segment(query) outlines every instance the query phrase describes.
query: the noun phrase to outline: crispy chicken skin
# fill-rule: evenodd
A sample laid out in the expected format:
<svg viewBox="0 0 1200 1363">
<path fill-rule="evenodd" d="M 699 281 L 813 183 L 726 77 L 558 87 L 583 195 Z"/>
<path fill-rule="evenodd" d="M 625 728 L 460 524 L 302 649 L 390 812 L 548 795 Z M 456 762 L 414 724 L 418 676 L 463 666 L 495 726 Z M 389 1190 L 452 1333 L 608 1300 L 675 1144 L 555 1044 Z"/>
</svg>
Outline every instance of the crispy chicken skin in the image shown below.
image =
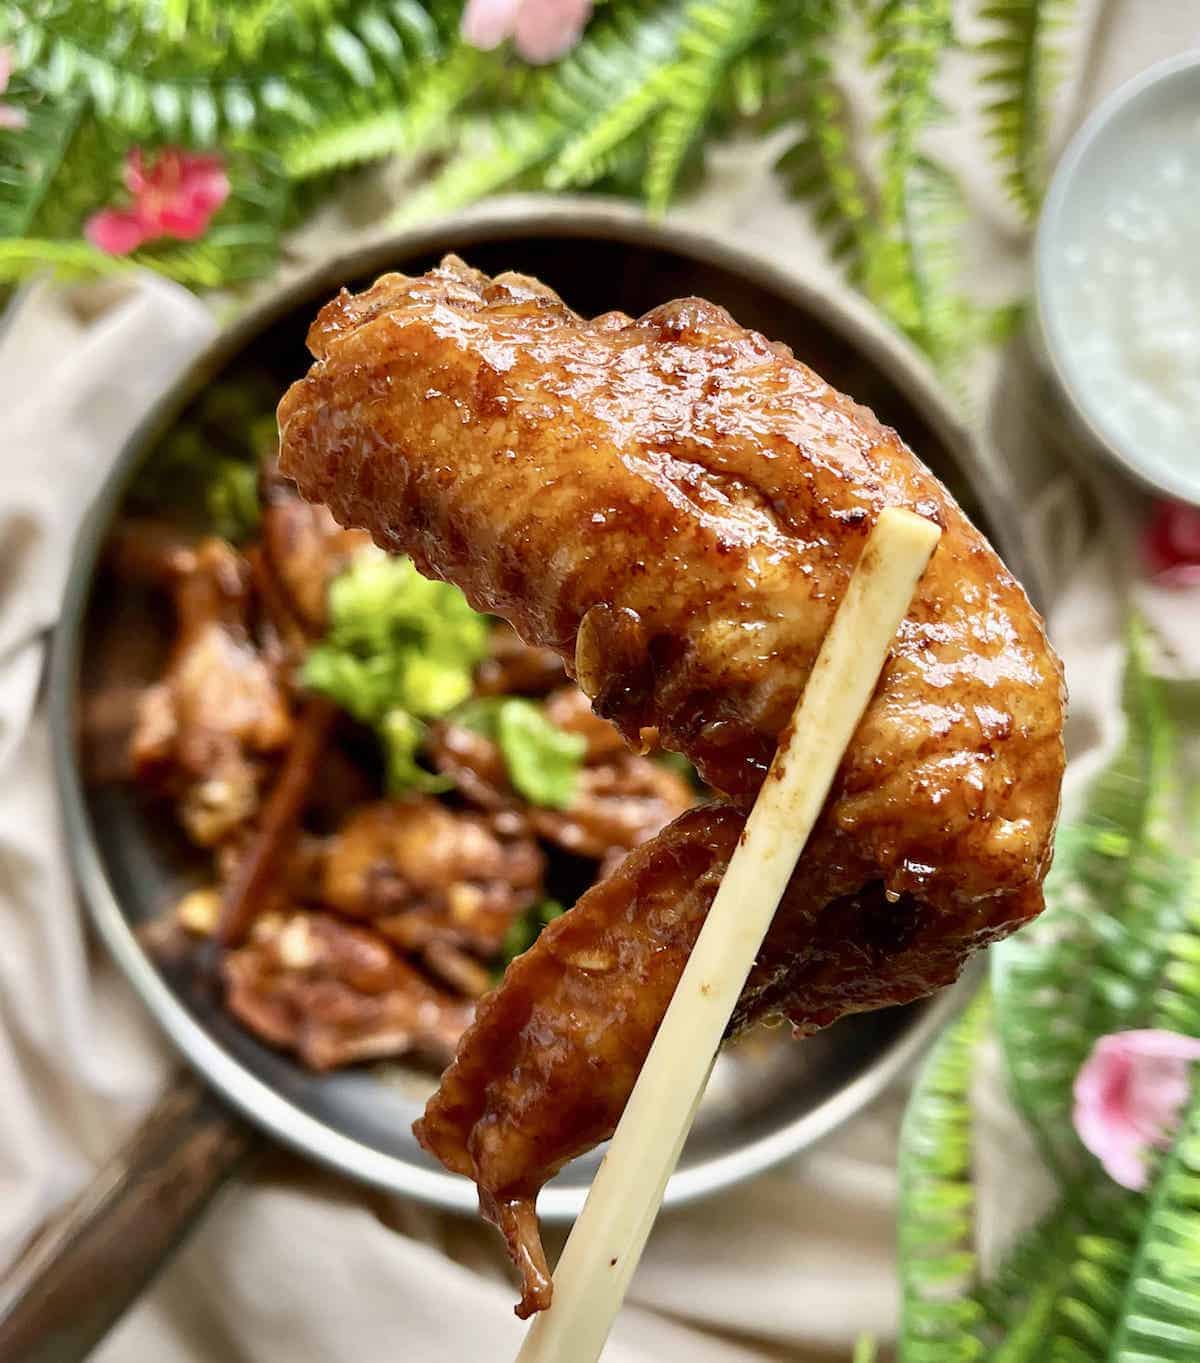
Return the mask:
<svg viewBox="0 0 1200 1363">
<path fill-rule="evenodd" d="M 524 1272 L 523 1313 L 546 1305 L 549 1293 L 530 1199 L 564 1161 L 611 1133 L 864 542 L 882 507 L 900 505 L 939 522 L 944 532 L 740 1004 L 737 1024 L 775 1012 L 807 1031 L 849 1012 L 914 998 L 952 979 L 969 953 L 1039 912 L 1060 794 L 1064 697 L 1060 666 L 1024 593 L 938 481 L 896 435 L 790 355 L 702 299 L 669 302 L 636 321 L 617 313 L 586 322 L 538 282 L 508 274 L 491 280 L 450 257 L 421 279 L 387 275 L 359 297 L 343 294 L 323 309 L 308 338 L 317 362 L 280 404 L 282 468 L 345 524 L 368 528 L 382 547 L 411 554 L 421 571 L 459 583 L 475 607 L 504 616 L 528 642 L 557 650 L 594 705 L 636 747 L 655 725 L 664 746 L 684 752 L 728 803 L 686 813 L 551 926 L 483 1003 L 417 1133 L 448 1166 L 472 1175 Z"/>
</svg>

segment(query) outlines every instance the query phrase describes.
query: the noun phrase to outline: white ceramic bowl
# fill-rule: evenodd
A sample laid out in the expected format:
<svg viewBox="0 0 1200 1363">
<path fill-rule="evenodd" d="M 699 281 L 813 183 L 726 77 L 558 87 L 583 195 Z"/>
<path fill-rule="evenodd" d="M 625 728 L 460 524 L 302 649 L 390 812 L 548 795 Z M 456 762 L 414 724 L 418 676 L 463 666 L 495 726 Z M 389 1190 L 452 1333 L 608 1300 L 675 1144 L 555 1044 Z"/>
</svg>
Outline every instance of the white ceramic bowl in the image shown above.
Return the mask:
<svg viewBox="0 0 1200 1363">
<path fill-rule="evenodd" d="M 1078 293 L 1073 297 L 1065 259 L 1085 220 L 1103 211 L 1116 171 L 1137 182 L 1141 165 L 1149 167 L 1164 126 L 1170 126 L 1200 149 L 1200 49 L 1157 64 L 1119 88 L 1096 109 L 1072 139 L 1052 179 L 1038 227 L 1035 252 L 1037 318 L 1046 358 L 1065 396 L 1089 434 L 1112 459 L 1150 488 L 1174 497 L 1200 504 L 1200 437 L 1190 455 L 1171 454 L 1148 427 L 1115 410 L 1113 379 L 1086 361 L 1087 340 L 1081 333 Z M 1192 244 L 1185 249 L 1200 255 L 1200 175 L 1188 178 L 1186 194 L 1194 197 L 1195 212 L 1182 226 Z M 1103 312 L 1114 327 L 1133 318 L 1118 293 Z M 1200 157 L 1192 150 L 1193 165 L 1200 165 Z"/>
</svg>

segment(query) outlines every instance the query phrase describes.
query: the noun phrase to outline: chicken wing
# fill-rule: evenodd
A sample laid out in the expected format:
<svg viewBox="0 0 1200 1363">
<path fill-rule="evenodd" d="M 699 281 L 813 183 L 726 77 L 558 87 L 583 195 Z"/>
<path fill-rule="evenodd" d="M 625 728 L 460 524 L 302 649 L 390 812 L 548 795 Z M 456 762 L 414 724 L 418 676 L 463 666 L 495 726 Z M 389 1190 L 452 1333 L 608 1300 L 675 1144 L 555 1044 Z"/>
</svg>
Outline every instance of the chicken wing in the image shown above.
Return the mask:
<svg viewBox="0 0 1200 1363">
<path fill-rule="evenodd" d="M 322 913 L 293 909 L 261 915 L 253 926 L 247 943 L 224 956 L 221 967 L 229 1008 L 244 1025 L 271 1044 L 294 1051 L 313 1069 L 326 1070 L 363 1060 L 395 1057 L 416 1051 L 442 1064 L 451 1054 L 471 1015 L 471 1004 L 434 987 L 377 934 Z"/>
<path fill-rule="evenodd" d="M 133 770 L 143 779 L 156 781 L 178 797 L 181 821 L 194 842 L 214 846 L 257 812 L 263 773 L 263 758 L 286 747 L 294 728 L 285 691 L 253 645 L 247 622 L 249 586 L 246 562 L 229 544 L 209 538 L 192 549 L 178 550 L 164 564 L 174 594 L 178 631 L 164 679 L 147 690 L 140 699 L 130 749 Z"/>
<path fill-rule="evenodd" d="M 448 1166 L 473 1176 L 524 1272 L 523 1313 L 549 1301 L 530 1199 L 562 1162 L 611 1133 L 871 526 L 884 506 L 903 506 L 938 522 L 944 531 L 743 996 L 737 1021 L 780 1012 L 805 1031 L 853 1011 L 911 999 L 951 980 L 971 952 L 1040 911 L 1063 770 L 1061 668 L 1023 591 L 937 480 L 895 434 L 793 357 L 702 299 L 669 302 L 636 321 L 618 313 L 584 321 L 541 284 L 512 274 L 490 279 L 450 258 L 425 277 L 386 276 L 357 298 L 344 293 L 322 310 L 308 337 L 317 362 L 280 404 L 281 463 L 307 496 L 326 502 L 340 522 L 368 528 L 382 547 L 411 554 L 421 571 L 457 582 L 474 606 L 506 617 L 529 643 L 554 648 L 600 713 L 636 747 L 655 725 L 665 747 L 684 752 L 729 804 L 686 813 L 547 930 L 482 1006 L 417 1133 Z"/>
</svg>

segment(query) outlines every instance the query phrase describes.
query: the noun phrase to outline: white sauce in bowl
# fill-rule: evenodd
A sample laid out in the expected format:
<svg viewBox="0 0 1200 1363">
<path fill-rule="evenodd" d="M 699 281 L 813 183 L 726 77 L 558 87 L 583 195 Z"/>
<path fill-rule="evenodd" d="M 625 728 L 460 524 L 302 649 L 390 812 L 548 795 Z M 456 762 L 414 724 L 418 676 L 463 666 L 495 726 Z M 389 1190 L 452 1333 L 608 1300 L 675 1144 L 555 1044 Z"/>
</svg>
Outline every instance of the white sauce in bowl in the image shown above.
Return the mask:
<svg viewBox="0 0 1200 1363">
<path fill-rule="evenodd" d="M 1071 149 L 1050 198 L 1039 239 L 1039 305 L 1045 338 L 1069 391 L 1086 418 L 1115 452 L 1162 489 L 1200 501 L 1200 64 L 1166 72 L 1163 79 L 1144 86 L 1095 127 L 1085 127 L 1078 151 Z"/>
</svg>

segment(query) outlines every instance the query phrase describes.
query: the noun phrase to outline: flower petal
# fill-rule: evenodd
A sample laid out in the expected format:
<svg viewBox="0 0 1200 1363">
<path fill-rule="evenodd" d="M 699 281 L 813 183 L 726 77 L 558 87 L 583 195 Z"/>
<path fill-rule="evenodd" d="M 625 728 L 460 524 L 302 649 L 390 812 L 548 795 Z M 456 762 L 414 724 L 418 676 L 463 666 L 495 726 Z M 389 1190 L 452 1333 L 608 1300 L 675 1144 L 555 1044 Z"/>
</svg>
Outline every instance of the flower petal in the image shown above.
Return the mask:
<svg viewBox="0 0 1200 1363">
<path fill-rule="evenodd" d="M 91 216 L 85 224 L 84 234 L 87 240 L 100 249 L 112 255 L 126 255 L 138 248 L 148 237 L 143 223 L 135 211 L 107 208 Z"/>
<path fill-rule="evenodd" d="M 123 182 L 130 193 L 136 196 L 143 194 L 147 186 L 147 179 L 142 148 L 134 146 L 126 154 L 123 171 Z"/>
<path fill-rule="evenodd" d="M 10 46 L 0 46 L 0 94 L 6 90 L 12 75 L 13 67 L 13 53 Z"/>
<path fill-rule="evenodd" d="M 460 33 L 463 40 L 470 45 L 484 51 L 492 51 L 514 32 L 522 0 L 468 0 L 461 22 Z"/>
<path fill-rule="evenodd" d="M 1186 587 L 1200 584 L 1200 507 L 1167 500 L 1156 501 L 1142 537 L 1142 549 L 1145 563 L 1159 584 L 1174 587 Z"/>
<path fill-rule="evenodd" d="M 1133 1189 L 1143 1188 L 1147 1179 L 1146 1156 L 1151 1148 L 1169 1146 L 1190 1090 L 1189 1062 L 1200 1059 L 1200 1039 L 1162 1030 L 1146 1029 L 1112 1034 L 1099 1038 L 1076 1078 L 1074 1089 L 1074 1125 L 1082 1143 L 1097 1157 L 1114 1181 Z"/>
<path fill-rule="evenodd" d="M 11 130 L 20 130 L 27 126 L 28 118 L 25 111 L 14 106 L 0 103 L 0 129 Z M 4 86 L 0 86 L 1 91 Z"/>
<path fill-rule="evenodd" d="M 230 184 L 222 163 L 215 157 L 186 158 L 178 191 L 162 204 L 159 214 L 159 225 L 162 233 L 183 240 L 193 240 L 203 235 L 215 214 L 229 197 Z"/>
<path fill-rule="evenodd" d="M 516 47 L 521 56 L 531 63 L 541 64 L 553 61 L 561 57 L 577 43 L 590 16 L 592 8 L 592 0 L 523 0 L 516 19 L 515 34 Z"/>
</svg>

